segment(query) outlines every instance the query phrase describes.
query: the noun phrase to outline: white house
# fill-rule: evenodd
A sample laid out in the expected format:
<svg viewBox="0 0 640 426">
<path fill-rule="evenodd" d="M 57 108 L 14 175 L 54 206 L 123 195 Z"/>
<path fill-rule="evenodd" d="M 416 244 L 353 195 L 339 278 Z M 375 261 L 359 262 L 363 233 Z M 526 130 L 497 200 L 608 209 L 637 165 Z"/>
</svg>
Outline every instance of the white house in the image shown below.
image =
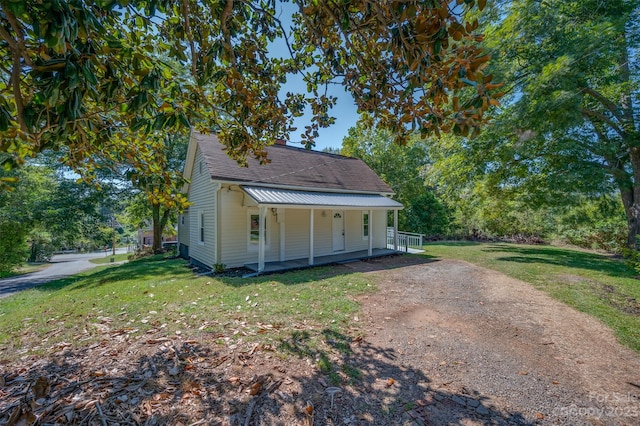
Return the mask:
<svg viewBox="0 0 640 426">
<path fill-rule="evenodd" d="M 393 210 L 397 236 L 397 212 L 403 206 L 390 198 L 394 192 L 360 159 L 288 146 L 282 141 L 267 148 L 269 164 L 261 165 L 251 158 L 248 167 L 241 167 L 225 154 L 224 147 L 216 136 L 192 132 L 183 176 L 190 182 L 184 189 L 192 206 L 179 218 L 178 239 L 181 254 L 192 262 L 210 268 L 220 264 L 228 268 L 245 266 L 258 272 L 287 269 L 330 262 L 339 259 L 371 257 L 391 252 L 387 247 L 387 213 Z"/>
</svg>

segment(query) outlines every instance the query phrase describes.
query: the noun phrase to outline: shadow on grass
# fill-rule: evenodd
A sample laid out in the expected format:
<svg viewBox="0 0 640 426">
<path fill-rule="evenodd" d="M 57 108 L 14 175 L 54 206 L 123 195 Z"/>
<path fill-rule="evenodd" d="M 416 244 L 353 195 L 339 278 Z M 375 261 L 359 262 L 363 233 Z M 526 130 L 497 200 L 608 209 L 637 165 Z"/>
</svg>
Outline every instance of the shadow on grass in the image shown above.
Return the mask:
<svg viewBox="0 0 640 426">
<path fill-rule="evenodd" d="M 285 285 L 291 285 L 302 284 L 310 282 L 358 272 L 374 272 L 395 269 L 415 265 L 430 263 L 437 260 L 435 257 L 426 255 L 401 254 L 387 256 L 350 262 L 278 272 L 247 278 L 213 277 L 228 285 L 234 287 L 241 287 L 245 285 L 250 285 L 267 282 L 276 281 Z"/>
<path fill-rule="evenodd" d="M 66 278 L 50 282 L 36 287 L 37 290 L 45 292 L 56 291 L 68 287 L 74 290 L 79 290 L 97 287 L 106 283 L 110 283 L 128 280 L 145 279 L 156 277 L 160 278 L 166 275 L 184 274 L 186 279 L 191 272 L 186 268 L 187 264 L 185 261 L 177 259 L 139 259 L 139 260 L 117 265 L 113 265 L 97 270 L 93 270 Z"/>
<path fill-rule="evenodd" d="M 547 246 L 535 246 L 527 247 L 504 244 L 498 245 L 490 245 L 481 250 L 492 253 L 504 253 L 508 255 L 496 257 L 496 260 L 509 262 L 533 264 L 537 263 L 541 264 L 561 266 L 569 268 L 586 269 L 601 272 L 615 277 L 634 276 L 633 271 L 621 261 L 609 258 L 604 255 L 580 251 Z"/>
<path fill-rule="evenodd" d="M 183 424 L 272 425 L 311 424 L 318 426 L 344 424 L 357 425 L 390 424 L 436 424 L 465 425 L 469 423 L 531 425 L 522 413 L 500 411 L 490 403 L 490 396 L 466 387 L 463 394 L 436 388 L 422 371 L 400 365 L 393 350 L 381 348 L 334 330 L 323 330 L 318 337 L 324 340 L 323 349 L 316 349 L 308 331 L 296 331 L 281 340 L 279 352 L 271 345 L 259 344 L 228 347 L 205 341 L 154 339 L 149 336 L 130 341 L 122 335 L 111 338 L 98 345 L 77 350 L 59 349 L 43 360 L 30 359 L 31 367 L 24 370 L 7 364 L 3 397 L 0 401 L 0 422 L 6 422 L 11 414 L 22 408 L 37 415 L 39 424 L 113 424 L 168 425 Z M 39 388 L 43 397 L 38 404 L 29 405 Z M 51 386 L 34 386 L 40 379 Z M 321 368 L 310 368 L 309 363 L 315 363 Z"/>
<path fill-rule="evenodd" d="M 122 264 L 109 266 L 102 269 L 90 271 L 37 286 L 35 289 L 42 292 L 54 292 L 62 289 L 75 290 L 81 290 L 95 288 L 108 283 L 115 283 L 121 281 L 145 280 L 150 278 L 161 279 L 178 276 L 184 279 L 194 279 L 199 278 L 188 267 L 187 262 L 181 259 L 166 259 L 144 258 Z M 210 276 L 231 287 L 239 287 L 273 281 L 277 281 L 286 285 L 294 285 L 301 284 L 356 272 L 366 272 L 392 269 L 432 262 L 436 260 L 432 256 L 408 254 L 404 255 L 396 255 L 342 264 L 338 264 L 308 268 L 269 274 L 248 278 L 222 277 Z"/>
</svg>

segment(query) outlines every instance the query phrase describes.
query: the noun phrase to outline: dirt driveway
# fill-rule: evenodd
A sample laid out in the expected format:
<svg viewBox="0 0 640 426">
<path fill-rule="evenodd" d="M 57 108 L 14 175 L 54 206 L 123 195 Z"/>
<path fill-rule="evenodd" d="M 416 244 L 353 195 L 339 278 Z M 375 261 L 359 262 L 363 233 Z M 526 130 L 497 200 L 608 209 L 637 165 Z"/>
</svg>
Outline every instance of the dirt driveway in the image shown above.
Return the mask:
<svg viewBox="0 0 640 426">
<path fill-rule="evenodd" d="M 525 283 L 462 261 L 441 260 L 402 267 L 396 263 L 391 270 L 370 273 L 380 275 L 380 292 L 361 299 L 367 346 L 379 348 L 376 357 L 381 360 L 388 354 L 393 354 L 393 364 L 410 373 L 401 379 L 414 383 L 402 386 L 407 401 L 416 401 L 414 409 L 408 411 L 409 417 L 428 424 L 607 424 L 640 424 L 640 357 L 634 352 L 620 345 L 609 329 L 596 320 L 554 300 Z M 380 265 L 361 263 L 360 269 L 378 269 Z M 394 261 L 409 263 L 418 261 L 407 257 Z"/>
</svg>

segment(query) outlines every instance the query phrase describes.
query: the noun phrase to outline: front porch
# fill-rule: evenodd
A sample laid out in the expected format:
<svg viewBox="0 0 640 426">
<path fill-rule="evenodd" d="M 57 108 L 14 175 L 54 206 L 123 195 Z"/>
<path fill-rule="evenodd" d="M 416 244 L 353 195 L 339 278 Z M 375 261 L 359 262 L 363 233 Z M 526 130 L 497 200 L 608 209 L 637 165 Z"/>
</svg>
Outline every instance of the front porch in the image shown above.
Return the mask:
<svg viewBox="0 0 640 426">
<path fill-rule="evenodd" d="M 276 262 L 265 262 L 264 267 L 260 273 L 267 273 L 280 272 L 289 270 L 306 268 L 337 263 L 346 263 L 351 261 L 355 261 L 367 258 L 381 257 L 397 253 L 394 249 L 387 249 L 373 248 L 370 256 L 368 249 L 358 251 L 321 256 L 317 256 L 313 258 L 313 263 L 311 266 L 308 257 L 303 258 Z M 259 267 L 258 263 L 245 264 L 246 268 L 259 273 Z"/>
</svg>

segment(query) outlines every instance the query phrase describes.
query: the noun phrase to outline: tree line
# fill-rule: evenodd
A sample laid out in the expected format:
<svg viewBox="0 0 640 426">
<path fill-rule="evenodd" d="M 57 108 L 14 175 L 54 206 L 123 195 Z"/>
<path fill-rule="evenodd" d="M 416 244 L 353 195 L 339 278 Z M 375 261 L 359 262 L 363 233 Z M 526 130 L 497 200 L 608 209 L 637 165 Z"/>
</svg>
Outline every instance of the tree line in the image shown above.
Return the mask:
<svg viewBox="0 0 640 426">
<path fill-rule="evenodd" d="M 422 183 L 421 192 L 432 194 L 441 204 L 430 209 L 440 217 L 433 223 L 449 223 L 435 232 L 453 236 L 490 237 L 520 235 L 560 240 L 584 246 L 619 251 L 627 247 L 637 248 L 640 222 L 640 193 L 639 64 L 638 57 L 640 2 L 634 0 L 578 1 L 495 0 L 481 13 L 470 11 L 479 21 L 479 30 L 486 35 L 481 45 L 491 57 L 485 72 L 504 84 L 501 105 L 490 108 L 491 119 L 477 138 L 449 136 L 408 143 L 409 152 L 414 149 L 412 143 L 423 144 L 426 154 L 419 173 L 413 166 L 401 176 L 392 178 L 402 193 L 415 191 L 414 177 Z M 342 148 L 348 153 L 353 152 L 351 134 Z M 423 224 L 412 229 L 430 234 L 429 226 Z M 361 136 L 361 142 L 366 144 L 368 136 Z M 409 209 L 405 216 L 416 217 Z M 377 168 L 376 159 L 368 162 Z M 416 178 L 421 172 L 426 179 Z"/>
</svg>

